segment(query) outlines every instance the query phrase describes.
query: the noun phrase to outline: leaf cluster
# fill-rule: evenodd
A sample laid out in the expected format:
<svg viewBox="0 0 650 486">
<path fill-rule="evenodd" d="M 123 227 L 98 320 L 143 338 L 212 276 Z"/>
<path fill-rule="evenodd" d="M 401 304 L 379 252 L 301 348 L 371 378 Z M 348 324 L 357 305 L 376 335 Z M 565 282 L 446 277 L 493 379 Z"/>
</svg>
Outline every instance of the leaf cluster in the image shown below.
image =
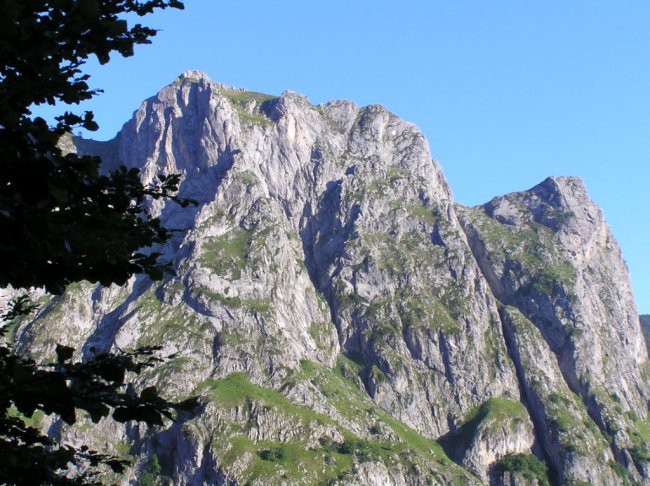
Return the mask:
<svg viewBox="0 0 650 486">
<path fill-rule="evenodd" d="M 103 464 L 119 474 L 129 464 L 126 460 L 93 451 L 85 446 L 77 448 L 67 445 L 57 445 L 53 440 L 31 427 L 26 426 L 20 417 L 4 416 L 0 420 L 0 443 L 3 453 L 0 457 L 0 481 L 4 484 L 27 485 L 50 484 L 56 485 L 60 484 L 73 485 L 93 484 L 98 473 L 97 469 L 91 469 Z M 71 476 L 73 469 L 82 468 L 86 471 Z"/>
<path fill-rule="evenodd" d="M 7 347 L 0 347 L 0 418 L 0 484 L 34 484 L 67 482 L 72 473 L 72 481 L 89 482 L 97 471 L 94 467 L 104 464 L 119 474 L 129 464 L 126 460 L 93 451 L 84 446 L 78 449 L 67 445 L 59 445 L 38 430 L 26 425 L 12 410 L 26 417 L 32 416 L 37 410 L 56 415 L 67 424 L 75 424 L 78 411 L 84 411 L 94 423 L 109 415 L 118 422 L 138 421 L 151 425 L 163 425 L 165 418 L 173 420 L 183 411 L 192 412 L 198 405 L 196 398 L 174 404 L 162 398 L 154 387 L 146 387 L 139 393 L 125 380 L 129 372 L 137 374 L 161 361 L 156 355 L 157 347 L 143 347 L 131 352 L 121 352 L 117 354 L 99 354 L 85 362 L 72 362 L 74 349 L 60 345 L 56 347 L 57 361 L 46 365 L 39 365 L 30 359 L 12 354 Z M 34 471 L 40 476 L 35 479 Z"/>
<path fill-rule="evenodd" d="M 102 64 L 109 62 L 112 52 L 131 57 L 137 44 L 148 44 L 157 31 L 137 23 L 131 26 L 126 19 L 145 16 L 158 9 L 184 8 L 180 0 L 0 0 L 0 185 L 0 288 L 10 285 L 16 288 L 43 287 L 50 293 L 61 294 L 69 283 L 84 280 L 105 284 L 123 284 L 132 274 L 143 273 L 158 280 L 170 267 L 158 261 L 159 253 L 141 250 L 167 241 L 172 233 L 147 211 L 150 199 L 170 199 L 184 206 L 197 202 L 177 197 L 180 181 L 179 175 L 159 176 L 155 184 L 143 186 L 137 169 L 122 167 L 110 173 L 102 172 L 100 158 L 63 153 L 57 142 L 76 127 L 97 130 L 92 112 L 76 114 L 66 110 L 51 127 L 44 119 L 32 116 L 32 107 L 44 104 L 78 104 L 101 92 L 88 86 L 89 76 L 81 69 L 92 55 Z M 10 345 L 0 343 L 0 484 L 84 484 L 96 482 L 97 467 L 103 465 L 118 473 L 128 464 L 125 460 L 82 447 L 60 444 L 21 419 L 40 411 L 73 425 L 79 411 L 85 412 L 94 423 L 108 416 L 119 422 L 136 421 L 156 426 L 197 405 L 195 400 L 174 404 L 161 397 L 153 386 L 137 392 L 126 378 L 160 362 L 155 348 L 141 348 L 131 352 L 95 355 L 84 362 L 72 362 L 73 349 L 58 345 L 56 362 L 44 365 L 13 353 Z M 2 320 L 6 322 L 29 313 L 33 307 L 27 298 L 18 298 Z"/>
<path fill-rule="evenodd" d="M 77 104 L 100 92 L 88 86 L 89 76 L 80 69 L 92 54 L 103 64 L 109 61 L 112 51 L 130 57 L 136 44 L 147 44 L 157 31 L 139 24 L 130 27 L 124 15 L 144 16 L 158 9 L 183 8 L 182 2 L 175 0 L 0 0 L 0 164 L 0 262 L 0 286 L 28 287 L 43 286 L 51 293 L 61 293 L 67 284 L 83 279 L 104 284 L 123 283 L 134 273 L 144 273 L 155 279 L 161 278 L 166 266 L 158 262 L 158 253 L 145 254 L 138 249 L 165 242 L 171 236 L 157 218 L 152 218 L 146 211 L 146 198 L 169 198 L 185 206 L 196 202 L 174 196 L 180 181 L 178 175 L 162 177 L 153 187 L 143 187 L 137 170 L 123 167 L 109 174 L 101 174 L 99 157 L 63 154 L 57 144 L 61 136 L 79 126 L 92 130 L 98 128 L 90 111 L 80 115 L 67 112 L 58 117 L 54 128 L 41 118 L 31 116 L 31 106 L 49 103 Z"/>
<path fill-rule="evenodd" d="M 140 248 L 163 243 L 170 237 L 172 231 L 163 227 L 159 219 L 150 217 L 146 209 L 146 198 L 168 198 L 186 206 L 193 201 L 179 199 L 174 195 L 178 188 L 179 176 L 160 176 L 158 184 L 146 187 L 140 182 L 138 170 L 122 167 L 106 176 L 99 173 L 100 158 L 70 154 L 63 157 L 49 153 L 34 152 L 29 163 L 18 158 L 10 159 L 9 145 L 1 140 L 4 134 L 0 130 L 0 157 L 6 154 L 2 178 L 11 182 L 0 189 L 0 260 L 4 262 L 0 274 L 0 285 L 26 288 L 43 285 L 49 292 L 60 294 L 70 282 L 86 280 L 108 285 L 112 283 L 123 284 L 133 273 L 145 273 L 154 279 L 160 279 L 167 267 L 158 263 L 159 254 L 155 252 L 143 253 Z"/>
<path fill-rule="evenodd" d="M 156 35 L 156 30 L 139 24 L 130 27 L 124 16 L 130 14 L 142 16 L 152 13 L 155 9 L 183 8 L 183 2 L 175 0 L 0 0 L 0 117 L 0 124 L 6 127 L 16 126 L 23 122 L 32 104 L 54 104 L 58 101 L 68 104 L 75 104 L 90 98 L 99 92 L 90 88 L 87 82 L 90 77 L 80 69 L 90 56 L 94 55 L 102 65 L 109 61 L 111 52 L 115 51 L 125 57 L 133 55 L 135 44 L 150 44 L 150 38 Z M 91 116 L 87 118 L 63 115 L 57 128 L 60 133 L 80 121 L 89 129 L 96 128 Z"/>
</svg>

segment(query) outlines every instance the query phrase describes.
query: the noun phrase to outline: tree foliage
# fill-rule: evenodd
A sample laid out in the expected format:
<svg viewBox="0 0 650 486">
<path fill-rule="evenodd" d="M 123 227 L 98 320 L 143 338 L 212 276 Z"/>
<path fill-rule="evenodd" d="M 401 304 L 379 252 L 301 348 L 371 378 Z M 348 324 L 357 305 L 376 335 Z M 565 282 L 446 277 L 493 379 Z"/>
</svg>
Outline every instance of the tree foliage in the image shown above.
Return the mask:
<svg viewBox="0 0 650 486">
<path fill-rule="evenodd" d="M 70 426 L 76 422 L 80 410 L 94 423 L 109 415 L 118 422 L 137 421 L 152 425 L 163 425 L 163 418 L 174 419 L 177 412 L 194 410 L 198 403 L 194 398 L 180 403 L 173 403 L 161 398 L 154 387 L 147 387 L 138 393 L 126 382 L 127 372 L 138 373 L 151 366 L 162 360 L 154 353 L 160 348 L 152 347 L 140 348 L 134 351 L 115 354 L 100 353 L 84 363 L 71 361 L 75 349 L 58 345 L 56 349 L 57 361 L 46 365 L 37 365 L 33 360 L 12 354 L 8 347 L 0 347 L 0 411 L 0 484 L 55 484 L 62 483 L 89 484 L 97 473 L 96 466 L 103 464 L 118 473 L 123 471 L 129 461 L 109 455 L 97 453 L 86 447 L 77 448 L 58 444 L 35 428 L 27 426 L 23 417 L 31 417 L 38 411 L 58 416 Z"/>
<path fill-rule="evenodd" d="M 178 176 L 160 178 L 157 185 L 145 188 L 139 180 L 137 170 L 122 168 L 109 174 L 101 174 L 99 157 L 63 154 L 57 143 L 61 136 L 79 126 L 94 131 L 97 127 L 92 113 L 76 114 L 68 111 L 57 117 L 56 126 L 49 126 L 44 119 L 31 116 L 32 105 L 63 103 L 76 104 L 97 94 L 88 84 L 89 76 L 80 69 L 92 54 L 103 64 L 109 61 L 111 52 L 132 56 L 134 44 L 147 44 L 157 31 L 141 25 L 129 26 L 122 16 L 126 14 L 146 15 L 159 8 L 183 8 L 178 0 L 0 0 L 0 160 L 2 164 L 0 177 L 0 286 L 28 287 L 43 286 L 51 293 L 61 293 L 69 282 L 84 280 L 123 284 L 133 273 L 145 273 L 155 279 L 161 278 L 166 266 L 158 262 L 158 253 L 144 254 L 137 249 L 164 242 L 170 235 L 157 218 L 150 217 L 146 211 L 145 198 L 172 198 L 184 206 L 192 202 L 173 197 L 179 183 Z"/>
<path fill-rule="evenodd" d="M 143 273 L 158 280 L 168 267 L 159 261 L 159 254 L 141 249 L 166 242 L 171 232 L 147 212 L 148 199 L 171 199 L 184 206 L 195 202 L 176 197 L 180 181 L 179 175 L 160 176 L 156 184 L 143 186 L 137 170 L 123 167 L 109 173 L 102 171 L 100 158 L 61 152 L 57 142 L 76 127 L 97 130 L 92 113 L 63 112 L 53 125 L 32 114 L 33 106 L 44 104 L 77 104 L 101 92 L 88 86 L 89 76 L 81 69 L 92 55 L 102 64 L 109 62 L 112 53 L 130 57 L 136 44 L 147 44 L 157 31 L 140 24 L 130 25 L 126 18 L 142 17 L 160 9 L 184 7 L 179 0 L 0 0 L 0 221 L 0 287 L 11 286 L 15 288 L 43 287 L 50 293 L 61 294 L 69 283 L 84 280 L 106 284 L 123 284 L 132 274 Z M 95 423 L 108 416 L 119 422 L 135 421 L 158 425 L 197 405 L 194 400 L 174 404 L 161 397 L 153 386 L 137 392 L 127 379 L 160 361 L 153 347 L 115 354 L 98 354 L 83 362 L 72 362 L 73 349 L 58 345 L 56 361 L 45 365 L 15 354 L 6 342 L 0 345 L 0 484 L 84 484 L 94 482 L 95 467 L 102 464 L 117 472 L 124 471 L 125 460 L 80 447 L 58 444 L 36 428 L 28 426 L 25 418 L 39 411 L 73 425 L 82 411 Z M 7 322 L 31 311 L 29 300 L 20 297 L 1 321 Z"/>
</svg>

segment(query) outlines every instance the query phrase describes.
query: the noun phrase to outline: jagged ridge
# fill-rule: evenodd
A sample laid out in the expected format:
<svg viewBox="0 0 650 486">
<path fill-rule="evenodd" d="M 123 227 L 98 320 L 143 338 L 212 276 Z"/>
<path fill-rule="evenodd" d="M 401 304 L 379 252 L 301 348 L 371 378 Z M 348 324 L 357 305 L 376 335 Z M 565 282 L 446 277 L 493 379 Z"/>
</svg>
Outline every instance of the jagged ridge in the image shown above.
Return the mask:
<svg viewBox="0 0 650 486">
<path fill-rule="evenodd" d="M 504 471 L 502 457 L 533 453 L 547 464 L 553 481 L 616 485 L 622 475 L 639 483 L 648 477 L 646 353 L 624 263 L 601 214 L 576 178 L 550 178 L 529 191 L 504 196 L 474 209 L 454 205 L 446 183 L 419 130 L 376 105 L 360 108 L 343 100 L 315 106 L 291 91 L 274 97 L 218 85 L 199 72 L 188 72 L 143 104 L 113 141 L 101 143 L 75 139 L 77 150 L 103 154 L 107 168 L 122 163 L 141 168 L 145 183 L 160 173 L 183 173 L 182 195 L 201 202 L 194 212 L 163 204 L 151 208 L 170 226 L 184 230 L 161 251 L 174 262 L 178 276 L 157 285 L 139 277 L 121 289 L 78 285 L 50 303 L 37 319 L 17 332 L 22 349 L 47 356 L 55 339 L 82 350 L 157 344 L 178 356 L 140 380 L 163 388 L 174 397 L 199 393 L 206 403 L 200 415 L 182 424 L 147 434 L 105 423 L 83 437 L 143 460 L 157 453 L 175 484 L 324 481 L 408 484 L 525 480 L 524 471 Z M 84 426 L 63 432 L 66 439 L 80 437 Z"/>
</svg>

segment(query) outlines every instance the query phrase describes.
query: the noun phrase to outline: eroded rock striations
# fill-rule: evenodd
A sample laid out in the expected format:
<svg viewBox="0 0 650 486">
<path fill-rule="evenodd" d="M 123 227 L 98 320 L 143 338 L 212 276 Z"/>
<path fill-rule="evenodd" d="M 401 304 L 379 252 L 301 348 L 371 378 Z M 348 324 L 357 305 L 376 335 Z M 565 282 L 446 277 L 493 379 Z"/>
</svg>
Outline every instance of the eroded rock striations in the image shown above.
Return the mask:
<svg viewBox="0 0 650 486">
<path fill-rule="evenodd" d="M 362 108 L 342 100 L 316 106 L 290 91 L 276 97 L 229 88 L 192 70 L 143 103 L 115 138 L 107 143 L 73 139 L 77 151 L 101 154 L 108 169 L 119 164 L 140 168 L 145 183 L 160 174 L 183 173 L 181 195 L 199 200 L 197 209 L 184 209 L 163 201 L 151 209 L 179 233 L 161 250 L 178 274 L 159 283 L 136 277 L 123 288 L 73 284 L 61 298 L 49 298 L 35 319 L 16 330 L 20 350 L 47 360 L 56 341 L 77 348 L 79 353 L 154 344 L 176 357 L 136 379 L 142 386 L 153 383 L 171 397 L 202 396 L 202 412 L 164 429 L 148 430 L 106 422 L 66 428 L 55 422 L 51 427 L 64 441 L 81 442 L 136 459 L 124 482 L 132 481 L 154 459 L 173 484 L 481 484 L 536 484 L 559 483 L 622 484 L 624 480 L 641 483 L 650 479 L 647 355 L 625 265 L 600 211 L 590 200 L 578 178 L 550 178 L 529 191 L 506 195 L 474 209 L 455 205 L 438 164 L 432 160 L 422 132 L 377 105 Z"/>
</svg>

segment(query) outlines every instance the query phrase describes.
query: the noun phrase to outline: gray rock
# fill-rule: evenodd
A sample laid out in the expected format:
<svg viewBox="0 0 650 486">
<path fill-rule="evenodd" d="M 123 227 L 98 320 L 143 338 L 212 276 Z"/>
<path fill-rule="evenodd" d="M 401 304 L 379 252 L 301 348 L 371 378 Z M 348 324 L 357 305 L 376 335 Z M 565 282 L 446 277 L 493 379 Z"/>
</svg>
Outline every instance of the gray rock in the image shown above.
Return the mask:
<svg viewBox="0 0 650 486">
<path fill-rule="evenodd" d="M 645 341 L 646 349 L 650 355 L 650 315 L 640 315 L 639 317 L 640 319 L 641 328 Z"/>
<path fill-rule="evenodd" d="M 438 484 L 487 482 L 493 465 L 509 454 L 535 452 L 547 458 L 556 478 L 616 485 L 615 461 L 634 481 L 648 477 L 644 433 L 649 385 L 641 373 L 648 360 L 624 262 L 599 210 L 588 197 L 579 179 L 549 179 L 529 191 L 507 195 L 475 209 L 454 205 L 451 192 L 420 131 L 377 104 L 362 108 L 342 100 L 314 106 L 303 96 L 288 91 L 277 97 L 231 88 L 191 70 L 144 103 L 110 143 L 72 139 L 79 152 L 101 154 L 107 170 L 120 164 L 140 168 L 144 184 L 163 174 L 182 173 L 181 195 L 199 200 L 198 208 L 182 209 L 169 201 L 152 202 L 150 211 L 179 233 L 159 251 L 173 263 L 177 276 L 155 283 L 138 276 L 123 288 L 78 284 L 50 300 L 35 318 L 18 328 L 19 349 L 46 360 L 57 341 L 77 348 L 80 356 L 95 350 L 132 349 L 145 344 L 160 344 L 176 358 L 135 379 L 139 386 L 156 385 L 171 397 L 202 396 L 203 412 L 184 423 L 151 431 L 109 423 L 62 428 L 62 440 L 73 438 L 112 450 L 125 450 L 143 463 L 155 453 L 165 465 L 163 473 L 177 484 L 301 484 L 328 480 L 339 484 Z M 507 476 L 508 484 L 528 484 L 514 473 Z M 121 481 L 136 477 L 137 465 Z M 434 440 L 440 439 L 454 463 Z"/>
</svg>

